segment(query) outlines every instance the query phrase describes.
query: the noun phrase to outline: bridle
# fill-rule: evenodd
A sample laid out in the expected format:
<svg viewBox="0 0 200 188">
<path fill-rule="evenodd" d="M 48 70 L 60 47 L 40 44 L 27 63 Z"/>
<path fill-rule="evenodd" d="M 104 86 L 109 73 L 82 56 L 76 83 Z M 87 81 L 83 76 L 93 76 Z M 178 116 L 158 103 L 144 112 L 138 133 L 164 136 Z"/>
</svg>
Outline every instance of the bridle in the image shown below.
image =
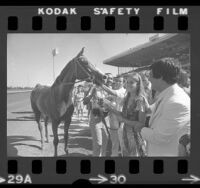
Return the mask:
<svg viewBox="0 0 200 188">
<path fill-rule="evenodd" d="M 95 78 L 95 76 L 90 74 L 90 72 L 86 69 L 82 66 L 84 65 L 81 65 L 79 61 L 75 59 L 74 58 L 75 64 L 75 81 L 77 79 L 78 75 L 78 65 L 82 70 L 88 77 L 89 78 L 85 78 L 91 80 L 92 82 Z M 68 82 L 63 85 L 70 85 L 78 83 L 84 81 L 82 80 L 77 80 L 79 81 L 72 82 Z"/>
<path fill-rule="evenodd" d="M 87 78 L 85 79 L 90 79 L 92 82 L 95 78 L 95 76 L 90 74 L 90 72 L 86 69 L 83 67 L 83 64 L 82 66 L 78 60 L 76 63 L 76 80 L 77 78 L 77 67 L 79 64 L 79 67 L 84 71 L 82 72 L 86 72 L 84 73 L 89 77 Z M 79 80 L 79 82 L 80 82 L 80 81 Z"/>
</svg>

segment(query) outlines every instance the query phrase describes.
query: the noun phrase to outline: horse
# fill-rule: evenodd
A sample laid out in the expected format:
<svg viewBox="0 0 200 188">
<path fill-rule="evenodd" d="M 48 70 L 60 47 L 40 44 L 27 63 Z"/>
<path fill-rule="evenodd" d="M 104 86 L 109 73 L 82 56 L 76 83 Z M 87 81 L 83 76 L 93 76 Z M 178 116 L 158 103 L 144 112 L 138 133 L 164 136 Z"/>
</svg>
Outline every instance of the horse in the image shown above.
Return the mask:
<svg viewBox="0 0 200 188">
<path fill-rule="evenodd" d="M 52 124 L 52 128 L 54 139 L 53 138 L 54 150 L 54 156 L 57 156 L 57 147 L 59 142 L 58 135 L 58 127 L 62 120 L 64 123 L 64 139 L 65 143 L 64 148 L 66 154 L 68 154 L 68 150 L 67 146 L 68 142 L 68 131 L 71 121 L 74 110 L 74 106 L 72 100 L 72 93 L 74 86 L 76 80 L 82 81 L 87 80 L 102 79 L 104 78 L 104 74 L 93 66 L 87 59 L 83 54 L 84 48 L 82 49 L 75 58 L 68 62 L 64 68 L 51 86 L 45 86 L 38 84 L 36 86 L 32 91 L 30 96 L 31 106 L 34 113 L 36 122 L 37 122 L 40 133 L 41 139 L 41 148 L 43 151 L 44 144 L 44 140 L 43 127 L 41 123 L 41 118 L 44 118 L 45 131 L 46 141 L 49 142 L 48 137 L 48 128 L 47 130 L 48 119 L 51 119 Z"/>
</svg>

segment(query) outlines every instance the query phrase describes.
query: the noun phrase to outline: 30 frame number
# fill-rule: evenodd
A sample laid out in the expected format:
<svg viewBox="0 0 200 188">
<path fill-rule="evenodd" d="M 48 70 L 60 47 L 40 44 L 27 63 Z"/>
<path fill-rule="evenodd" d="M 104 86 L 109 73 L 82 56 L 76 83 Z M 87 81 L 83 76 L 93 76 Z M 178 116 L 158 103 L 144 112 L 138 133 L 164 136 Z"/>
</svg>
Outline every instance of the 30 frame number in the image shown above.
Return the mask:
<svg viewBox="0 0 200 188">
<path fill-rule="evenodd" d="M 126 178 L 125 175 L 121 174 L 122 175 L 112 175 L 110 176 L 111 180 L 110 182 L 111 184 L 115 184 L 119 183 L 120 184 L 124 184 L 126 182 Z"/>
</svg>

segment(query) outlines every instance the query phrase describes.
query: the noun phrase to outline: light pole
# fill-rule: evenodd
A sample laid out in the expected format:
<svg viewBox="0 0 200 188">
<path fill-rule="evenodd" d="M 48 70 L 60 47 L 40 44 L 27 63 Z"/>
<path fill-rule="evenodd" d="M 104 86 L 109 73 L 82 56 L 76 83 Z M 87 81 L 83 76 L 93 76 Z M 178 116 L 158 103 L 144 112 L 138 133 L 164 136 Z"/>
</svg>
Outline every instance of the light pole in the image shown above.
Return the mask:
<svg viewBox="0 0 200 188">
<path fill-rule="evenodd" d="M 55 76 L 54 63 L 54 59 L 55 57 L 58 53 L 58 49 L 56 48 L 55 47 L 52 51 L 53 61 L 53 81 L 55 81 Z"/>
</svg>

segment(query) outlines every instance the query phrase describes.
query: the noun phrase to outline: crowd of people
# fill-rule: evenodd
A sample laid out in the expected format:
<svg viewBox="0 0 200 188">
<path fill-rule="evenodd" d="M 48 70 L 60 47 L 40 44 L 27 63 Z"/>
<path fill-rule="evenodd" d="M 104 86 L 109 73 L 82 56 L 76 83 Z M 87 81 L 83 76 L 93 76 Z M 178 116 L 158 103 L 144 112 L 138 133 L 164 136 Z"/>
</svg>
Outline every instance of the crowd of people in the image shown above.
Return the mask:
<svg viewBox="0 0 200 188">
<path fill-rule="evenodd" d="M 121 76 L 113 77 L 111 73 L 106 73 L 107 77 L 104 81 L 95 80 L 87 92 L 83 91 L 80 85 L 75 96 L 76 110 L 78 117 L 83 115 L 83 108 L 86 104 L 88 112 L 89 126 L 91 131 L 93 146 L 93 156 L 169 156 L 186 156 L 190 154 L 190 79 L 187 72 L 180 68 L 180 64 L 174 58 L 163 58 L 153 63 L 147 70 L 139 72 L 134 72 Z"/>
</svg>

